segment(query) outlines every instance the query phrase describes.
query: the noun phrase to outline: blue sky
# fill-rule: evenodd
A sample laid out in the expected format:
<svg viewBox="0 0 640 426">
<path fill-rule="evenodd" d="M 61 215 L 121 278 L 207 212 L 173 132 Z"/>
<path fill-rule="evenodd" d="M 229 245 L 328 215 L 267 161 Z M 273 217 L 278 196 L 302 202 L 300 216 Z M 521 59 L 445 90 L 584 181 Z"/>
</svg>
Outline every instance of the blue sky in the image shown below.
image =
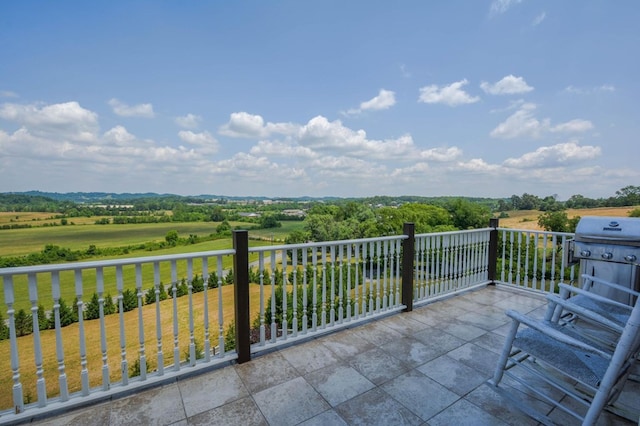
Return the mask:
<svg viewBox="0 0 640 426">
<path fill-rule="evenodd" d="M 508 197 L 514 194 L 607 197 L 626 185 L 640 185 L 639 144 L 640 4 L 636 1 L 545 0 L 405 1 L 48 1 L 0 1 L 0 191 L 100 191 L 283 197 L 392 195 Z"/>
</svg>

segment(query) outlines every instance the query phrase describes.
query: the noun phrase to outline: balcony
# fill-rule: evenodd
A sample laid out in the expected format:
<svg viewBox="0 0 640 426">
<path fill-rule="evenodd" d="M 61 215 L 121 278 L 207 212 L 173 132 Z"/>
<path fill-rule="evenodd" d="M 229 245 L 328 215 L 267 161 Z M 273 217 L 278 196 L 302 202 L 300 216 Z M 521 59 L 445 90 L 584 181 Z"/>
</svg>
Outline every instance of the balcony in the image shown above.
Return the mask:
<svg viewBox="0 0 640 426">
<path fill-rule="evenodd" d="M 0 424 L 35 421 L 45 424 L 172 424 L 186 421 L 190 424 L 467 424 L 537 424 L 483 385 L 494 369 L 508 325 L 505 308 L 540 316 L 545 312 L 544 292 L 553 291 L 559 281 L 571 281 L 578 272 L 562 264 L 560 246 L 570 235 L 496 228 L 414 236 L 409 225 L 402 235 L 375 239 L 250 248 L 240 232 L 235 234 L 235 248 L 229 251 L 1 270 L 10 336 L 2 342 L 9 379 L 2 384 L 5 397 L 13 406 L 0 414 Z M 59 301 L 65 297 L 77 297 L 78 322 L 62 328 Z M 20 337 L 16 334 L 17 308 L 23 304 L 30 307 L 34 333 Z M 51 299 L 54 328 L 40 330 L 38 306 Z M 629 382 L 621 398 L 634 404 L 640 394 L 639 383 Z M 85 320 L 92 292 L 98 294 L 98 318 Z M 636 424 L 606 412 L 600 418 L 602 424 Z M 124 310 L 125 294 L 135 288 L 137 306 L 129 312 Z M 112 288 L 118 311 L 105 315 L 105 298 Z M 561 411 L 549 415 L 560 424 L 572 424 Z M 203 291 L 195 292 L 196 271 L 202 271 Z M 177 297 L 183 275 L 188 283 L 184 297 Z M 233 270 L 235 285 L 221 285 Z M 160 302 L 161 287 L 173 296 Z M 240 343 L 230 350 L 229 335 Z M 145 293 L 157 296 L 145 306 Z M 131 365 L 138 365 L 138 375 L 131 374 Z M 513 392 L 523 391 L 514 381 Z M 233 300 L 231 310 L 224 301 Z"/>
</svg>

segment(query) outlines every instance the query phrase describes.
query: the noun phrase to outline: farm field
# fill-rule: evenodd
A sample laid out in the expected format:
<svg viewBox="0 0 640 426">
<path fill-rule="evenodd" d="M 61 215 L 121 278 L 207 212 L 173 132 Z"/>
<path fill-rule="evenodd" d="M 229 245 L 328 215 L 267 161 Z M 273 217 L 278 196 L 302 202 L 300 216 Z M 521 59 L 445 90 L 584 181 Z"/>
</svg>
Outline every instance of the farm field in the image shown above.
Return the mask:
<svg viewBox="0 0 640 426">
<path fill-rule="evenodd" d="M 518 211 L 508 211 L 509 218 L 500 218 L 500 227 L 516 229 L 537 230 L 543 230 L 538 224 L 538 216 L 545 212 L 535 210 L 522 210 Z M 630 212 L 639 206 L 633 207 L 608 207 L 588 209 L 566 209 L 567 216 L 571 219 L 577 216 L 583 217 L 586 216 L 603 216 L 628 217 Z"/>
<path fill-rule="evenodd" d="M 209 222 L 201 222 L 138 224 L 108 225 L 95 225 L 93 220 L 92 224 L 82 225 L 53 226 L 16 229 L 0 230 L 0 256 L 20 256 L 41 251 L 47 243 L 75 250 L 86 250 L 90 245 L 94 245 L 98 248 L 119 247 L 140 244 L 153 241 L 164 241 L 166 235 L 169 231 L 176 230 L 180 237 L 187 237 L 191 234 L 205 236 L 214 233 L 219 223 Z M 248 228 L 255 225 L 241 222 L 230 222 L 232 228 L 245 226 Z"/>
</svg>

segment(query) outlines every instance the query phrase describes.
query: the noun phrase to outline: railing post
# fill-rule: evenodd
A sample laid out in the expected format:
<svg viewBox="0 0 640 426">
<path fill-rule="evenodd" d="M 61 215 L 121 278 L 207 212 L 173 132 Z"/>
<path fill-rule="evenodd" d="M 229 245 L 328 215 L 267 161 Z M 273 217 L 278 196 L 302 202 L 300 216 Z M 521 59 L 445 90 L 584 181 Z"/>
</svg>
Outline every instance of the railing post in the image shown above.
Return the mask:
<svg viewBox="0 0 640 426">
<path fill-rule="evenodd" d="M 235 292 L 235 334 L 237 357 L 238 363 L 243 363 L 251 360 L 250 347 L 250 326 L 249 303 L 249 277 L 248 270 L 249 266 L 248 257 L 248 231 L 244 230 L 237 230 L 233 232 L 233 246 L 235 250 L 234 262 Z"/>
<path fill-rule="evenodd" d="M 403 255 L 402 260 L 402 303 L 405 307 L 404 312 L 410 312 L 413 308 L 413 288 L 414 268 L 415 246 L 415 227 L 414 223 L 404 223 L 403 228 L 403 234 L 408 236 L 408 238 L 402 241 L 402 251 Z"/>
<path fill-rule="evenodd" d="M 493 228 L 490 232 L 489 248 L 488 263 L 488 278 L 491 285 L 495 285 L 496 274 L 497 272 L 498 248 L 498 236 L 499 218 L 491 218 L 489 223 L 489 227 Z"/>
</svg>

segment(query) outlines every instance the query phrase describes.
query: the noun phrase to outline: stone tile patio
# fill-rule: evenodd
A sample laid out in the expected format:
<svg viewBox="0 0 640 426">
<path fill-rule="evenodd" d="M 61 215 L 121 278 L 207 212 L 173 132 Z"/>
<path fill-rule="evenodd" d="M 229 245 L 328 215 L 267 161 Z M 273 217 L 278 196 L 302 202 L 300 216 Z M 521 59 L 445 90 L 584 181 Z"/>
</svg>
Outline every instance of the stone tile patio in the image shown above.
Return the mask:
<svg viewBox="0 0 640 426">
<path fill-rule="evenodd" d="M 509 405 L 483 383 L 492 374 L 508 325 L 504 310 L 510 308 L 540 316 L 544 314 L 544 298 L 491 287 L 485 288 L 420 307 L 409 313 L 398 314 L 255 357 L 249 363 L 227 366 L 204 374 L 37 422 L 42 425 L 299 425 L 533 425 L 537 423 Z M 605 425 L 628 425 L 636 424 L 606 412 L 599 423 Z M 637 405 L 640 388 L 635 382 L 622 397 Z M 550 416 L 562 424 L 570 424 L 571 420 L 553 411 Z M 532 400 L 536 404 L 550 410 L 543 402 Z M 517 384 L 513 384 L 513 392 L 519 392 Z"/>
</svg>

